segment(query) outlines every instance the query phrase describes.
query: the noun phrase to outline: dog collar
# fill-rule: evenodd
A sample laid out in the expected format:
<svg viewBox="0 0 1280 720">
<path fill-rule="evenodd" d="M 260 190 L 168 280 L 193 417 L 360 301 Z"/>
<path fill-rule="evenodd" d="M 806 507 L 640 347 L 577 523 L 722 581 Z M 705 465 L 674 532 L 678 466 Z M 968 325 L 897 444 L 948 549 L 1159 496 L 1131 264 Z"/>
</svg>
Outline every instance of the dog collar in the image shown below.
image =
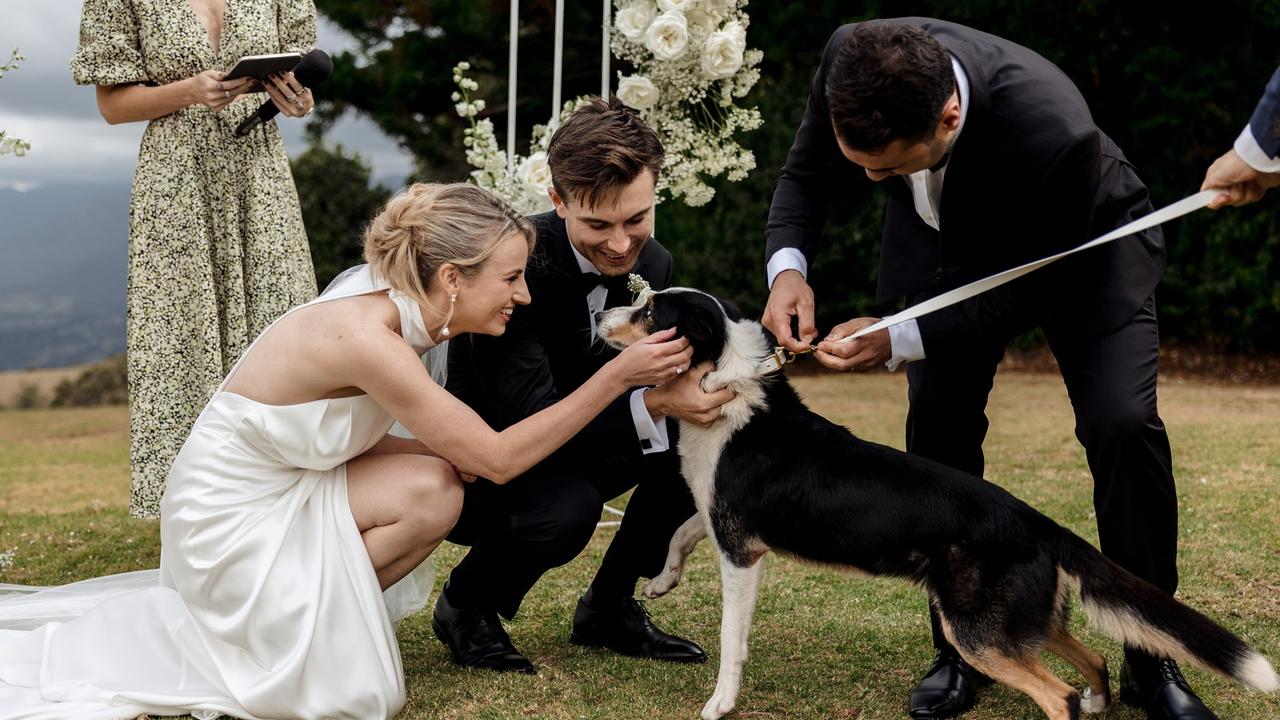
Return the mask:
<svg viewBox="0 0 1280 720">
<path fill-rule="evenodd" d="M 808 348 L 797 353 L 788 350 L 780 346 L 775 346 L 773 352 L 762 361 L 758 367 L 759 374 L 766 375 L 782 370 L 786 365 L 792 363 L 800 355 L 811 353 L 817 349 L 816 346 L 810 345 Z"/>
</svg>

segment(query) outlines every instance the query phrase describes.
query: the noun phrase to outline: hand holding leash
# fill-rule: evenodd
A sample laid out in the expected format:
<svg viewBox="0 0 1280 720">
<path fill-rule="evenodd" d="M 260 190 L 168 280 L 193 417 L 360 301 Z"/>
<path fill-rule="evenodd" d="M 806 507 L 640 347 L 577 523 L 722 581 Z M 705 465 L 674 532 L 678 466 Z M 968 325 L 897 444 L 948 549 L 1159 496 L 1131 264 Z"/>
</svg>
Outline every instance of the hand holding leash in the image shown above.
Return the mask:
<svg viewBox="0 0 1280 720">
<path fill-rule="evenodd" d="M 1256 201 L 1262 197 L 1268 188 L 1280 186 L 1280 174 L 1270 173 L 1261 173 L 1249 165 L 1232 149 L 1214 161 L 1207 171 L 1201 190 L 1217 189 L 1221 193 L 1209 202 L 1208 208 L 1216 210 L 1224 206 L 1238 207 Z"/>
<path fill-rule="evenodd" d="M 823 341 L 818 345 L 813 357 L 824 367 L 841 372 L 865 372 L 882 367 L 892 357 L 892 348 L 888 329 L 876 331 L 843 343 L 840 339 L 852 336 L 860 330 L 880 322 L 879 318 L 864 317 L 851 320 L 834 327 Z"/>
</svg>

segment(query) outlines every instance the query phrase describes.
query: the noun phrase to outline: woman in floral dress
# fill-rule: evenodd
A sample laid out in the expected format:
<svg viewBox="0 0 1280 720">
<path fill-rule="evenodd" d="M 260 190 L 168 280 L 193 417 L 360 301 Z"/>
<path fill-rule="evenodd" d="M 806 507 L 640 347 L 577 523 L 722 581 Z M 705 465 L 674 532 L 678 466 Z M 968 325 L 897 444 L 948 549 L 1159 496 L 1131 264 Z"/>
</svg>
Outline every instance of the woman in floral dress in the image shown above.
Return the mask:
<svg viewBox="0 0 1280 720">
<path fill-rule="evenodd" d="M 288 160 L 276 123 L 266 123 L 243 138 L 233 134 L 237 125 L 256 110 L 266 96 L 248 92 L 250 80 L 221 81 L 222 74 L 243 56 L 291 51 L 304 53 L 315 46 L 316 16 L 312 0 L 84 0 L 79 46 L 70 63 L 76 83 L 97 85 L 98 106 L 109 123 L 149 120 L 141 145 L 131 200 L 127 308 L 132 488 L 131 514 L 156 517 L 168 472 L 198 413 L 252 338 L 286 310 L 315 296 L 314 272 Z M 271 97 L 284 115 L 295 117 L 309 113 L 314 99 L 289 74 L 266 83 Z"/>
</svg>

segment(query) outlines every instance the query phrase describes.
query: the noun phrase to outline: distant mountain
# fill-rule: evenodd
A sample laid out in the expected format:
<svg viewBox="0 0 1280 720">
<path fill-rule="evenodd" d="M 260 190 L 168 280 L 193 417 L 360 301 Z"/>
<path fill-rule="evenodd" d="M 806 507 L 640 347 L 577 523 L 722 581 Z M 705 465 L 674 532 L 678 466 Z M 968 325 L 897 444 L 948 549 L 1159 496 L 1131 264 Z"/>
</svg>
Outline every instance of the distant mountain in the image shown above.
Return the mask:
<svg viewBox="0 0 1280 720">
<path fill-rule="evenodd" d="M 127 182 L 114 184 L 89 183 L 46 185 L 23 192 L 0 188 L 0 370 L 67 366 L 93 361 L 125 350 L 125 297 L 130 189 Z"/>
</svg>

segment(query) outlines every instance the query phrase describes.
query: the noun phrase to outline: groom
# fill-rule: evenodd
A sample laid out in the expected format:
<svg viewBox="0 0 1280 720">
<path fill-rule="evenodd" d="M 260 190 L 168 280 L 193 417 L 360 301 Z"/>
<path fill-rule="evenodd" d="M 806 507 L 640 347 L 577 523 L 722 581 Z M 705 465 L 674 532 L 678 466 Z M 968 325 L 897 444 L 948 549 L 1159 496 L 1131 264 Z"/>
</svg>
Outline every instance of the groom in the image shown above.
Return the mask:
<svg viewBox="0 0 1280 720">
<path fill-rule="evenodd" d="M 667 417 L 707 423 L 732 396 L 728 391 L 705 394 L 697 383 L 708 368 L 699 366 L 653 389 L 638 388 L 616 400 L 571 442 L 524 475 L 500 487 L 481 478 L 467 487 L 462 516 L 448 540 L 472 548 L 452 573 L 436 605 L 433 628 L 460 666 L 531 673 L 536 669 L 513 645 L 497 616 L 513 618 L 527 593 L 543 573 L 576 557 L 594 533 L 603 502 L 636 488 L 590 588 L 577 604 L 570 639 L 575 644 L 607 648 L 626 655 L 678 662 L 703 662 L 706 655 L 697 644 L 659 630 L 633 596 L 637 579 L 659 573 L 672 532 L 696 511 L 679 471 L 674 423 L 668 426 Z M 632 303 L 627 274 L 639 274 L 656 290 L 670 286 L 673 257 L 652 237 L 655 185 L 665 158 L 658 135 L 622 103 L 594 98 L 565 121 L 551 139 L 548 154 L 555 211 L 532 217 L 539 239 L 526 271 L 531 303 L 517 308 L 503 337 L 468 335 L 451 342 L 447 387 L 495 428 L 506 428 L 571 393 L 616 353 L 594 338 L 596 317 L 603 309 Z"/>
</svg>

